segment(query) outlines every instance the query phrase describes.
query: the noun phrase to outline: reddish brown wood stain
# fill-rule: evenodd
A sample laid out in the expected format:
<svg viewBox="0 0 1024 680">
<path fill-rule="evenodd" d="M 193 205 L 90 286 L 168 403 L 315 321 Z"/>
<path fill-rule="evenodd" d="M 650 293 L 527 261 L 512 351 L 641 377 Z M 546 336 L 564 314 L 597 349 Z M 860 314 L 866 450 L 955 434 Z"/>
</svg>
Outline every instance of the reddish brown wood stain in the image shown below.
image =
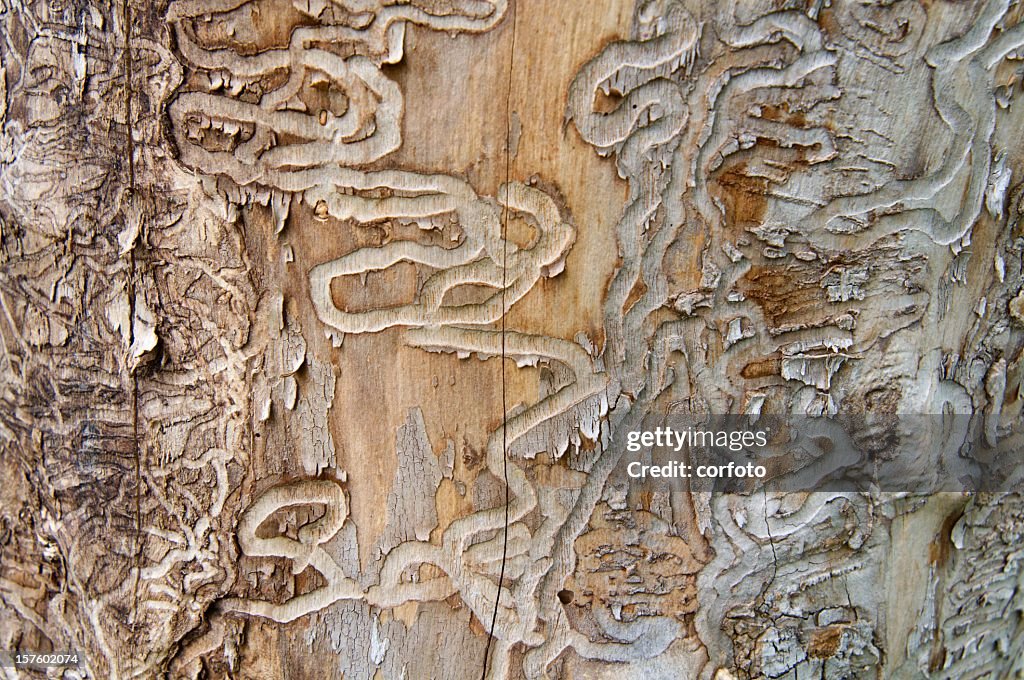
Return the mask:
<svg viewBox="0 0 1024 680">
<path fill-rule="evenodd" d="M 715 187 L 719 190 L 715 193 L 725 206 L 725 224 L 728 231 L 736 237 L 741 236 L 744 230 L 760 225 L 766 213 L 768 180 L 760 177 L 752 177 L 747 174 L 747 161 L 741 160 L 726 166 L 716 178 Z"/>
</svg>

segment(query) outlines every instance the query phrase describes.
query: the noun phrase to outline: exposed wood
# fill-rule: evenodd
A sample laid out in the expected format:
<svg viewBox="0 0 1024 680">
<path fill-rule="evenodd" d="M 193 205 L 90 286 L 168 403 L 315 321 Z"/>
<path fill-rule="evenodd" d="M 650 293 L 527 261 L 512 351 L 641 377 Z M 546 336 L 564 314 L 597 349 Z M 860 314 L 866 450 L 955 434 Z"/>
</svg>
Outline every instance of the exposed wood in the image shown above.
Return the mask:
<svg viewBox="0 0 1024 680">
<path fill-rule="evenodd" d="M 912 495 L 884 492 L 714 494 L 628 487 L 617 473 L 626 433 L 667 414 L 872 414 L 881 418 L 863 437 L 868 447 L 891 436 L 895 414 L 973 414 L 971 433 L 1007 454 L 995 467 L 1019 483 L 1024 325 L 1021 133 L 1022 6 L 1009 0 L 857 2 L 614 0 L 173 0 L 169 3 L 0 0 L 0 650 L 80 650 L 83 662 L 62 677 L 276 678 L 1004 678 L 1024 675 L 1024 592 L 1020 548 L 1024 502 L 1009 481 L 993 493 Z M 928 473 L 942 467 L 916 442 L 885 461 Z"/>
</svg>

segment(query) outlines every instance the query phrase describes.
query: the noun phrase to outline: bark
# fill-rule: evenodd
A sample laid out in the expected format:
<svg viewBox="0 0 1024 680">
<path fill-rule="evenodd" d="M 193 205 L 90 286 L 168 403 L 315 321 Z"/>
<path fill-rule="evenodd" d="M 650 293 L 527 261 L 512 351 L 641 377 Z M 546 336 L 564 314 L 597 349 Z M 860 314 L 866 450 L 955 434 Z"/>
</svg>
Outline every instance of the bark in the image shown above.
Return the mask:
<svg viewBox="0 0 1024 680">
<path fill-rule="evenodd" d="M 174 0 L 170 3 L 4 0 L 0 14 L 0 649 L 80 650 L 83 662 L 62 677 L 611 678 L 998 678 L 1024 675 L 1024 599 L 1019 482 L 1024 324 L 1020 75 L 1024 41 L 1021 7 L 1007 0 L 855 2 L 462 0 Z M 974 494 L 640 492 L 617 477 L 624 435 L 665 414 L 930 414 L 965 413 L 990 445 L 1009 441 L 1000 490 Z"/>
</svg>

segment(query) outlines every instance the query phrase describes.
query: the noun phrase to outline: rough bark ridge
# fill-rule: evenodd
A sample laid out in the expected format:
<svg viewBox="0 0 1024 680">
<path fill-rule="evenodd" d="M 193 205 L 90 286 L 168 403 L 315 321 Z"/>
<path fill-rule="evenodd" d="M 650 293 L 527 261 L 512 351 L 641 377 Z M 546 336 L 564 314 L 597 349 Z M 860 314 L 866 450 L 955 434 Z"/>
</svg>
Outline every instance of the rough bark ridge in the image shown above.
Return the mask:
<svg viewBox="0 0 1024 680">
<path fill-rule="evenodd" d="M 530 0 L 174 0 L 168 3 L 0 0 L 0 468 L 0 648 L 82 650 L 86 661 L 67 677 L 241 677 L 462 678 L 477 674 L 494 617 L 487 677 L 976 678 L 1024 675 L 1024 592 L 1020 550 L 1024 503 L 1017 493 L 915 497 L 884 493 L 715 495 L 632 491 L 615 474 L 623 433 L 662 413 L 879 414 L 862 444 L 897 461 L 932 449 L 903 444 L 893 413 L 967 413 L 990 444 L 1020 437 L 1024 324 L 1020 75 L 1024 53 L 1023 8 L 1007 0 L 887 3 L 660 0 L 554 3 Z"/>
</svg>

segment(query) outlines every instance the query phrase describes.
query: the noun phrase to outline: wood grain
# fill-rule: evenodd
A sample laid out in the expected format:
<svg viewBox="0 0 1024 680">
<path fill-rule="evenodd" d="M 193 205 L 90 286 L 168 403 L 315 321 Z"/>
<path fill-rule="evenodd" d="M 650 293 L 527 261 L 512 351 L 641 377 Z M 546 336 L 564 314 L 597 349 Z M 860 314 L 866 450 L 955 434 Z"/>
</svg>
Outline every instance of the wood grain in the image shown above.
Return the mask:
<svg viewBox="0 0 1024 680">
<path fill-rule="evenodd" d="M 1024 40 L 1020 6 L 1007 0 L 868 3 L 675 0 L 177 0 L 155 3 L 0 1 L 0 649 L 81 650 L 84 663 L 55 677 L 173 678 L 996 678 L 1023 674 L 1020 465 L 1023 325 L 1020 71 Z M 787 414 L 877 418 L 858 441 L 890 467 L 941 475 L 945 459 L 899 428 L 898 413 L 971 415 L 970 428 L 1008 482 L 991 493 L 914 495 L 877 491 L 714 494 L 630 488 L 616 472 L 626 433 L 672 416 Z M 4 668 L 4 678 L 40 675 Z M 792 460 L 779 450 L 773 471 Z"/>
</svg>

